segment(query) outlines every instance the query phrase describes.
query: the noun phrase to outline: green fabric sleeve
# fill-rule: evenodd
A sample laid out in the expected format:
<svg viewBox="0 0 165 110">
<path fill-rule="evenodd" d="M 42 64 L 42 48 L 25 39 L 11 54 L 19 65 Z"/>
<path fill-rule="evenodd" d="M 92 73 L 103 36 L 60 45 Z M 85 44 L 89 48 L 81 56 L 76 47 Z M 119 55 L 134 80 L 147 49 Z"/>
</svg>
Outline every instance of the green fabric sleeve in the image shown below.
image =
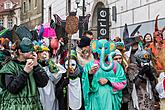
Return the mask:
<svg viewBox="0 0 165 110">
<path fill-rule="evenodd" d="M 10 62 L 9 62 L 2 67 L 0 71 L 0 87 L 3 87 L 1 88 L 5 87 L 4 83 L 1 81 L 3 81 L 2 77 L 3 79 L 3 75 L 8 74 L 13 74 L 14 70 L 13 69 L 15 68 L 13 63 L 12 62 L 11 60 Z"/>
</svg>

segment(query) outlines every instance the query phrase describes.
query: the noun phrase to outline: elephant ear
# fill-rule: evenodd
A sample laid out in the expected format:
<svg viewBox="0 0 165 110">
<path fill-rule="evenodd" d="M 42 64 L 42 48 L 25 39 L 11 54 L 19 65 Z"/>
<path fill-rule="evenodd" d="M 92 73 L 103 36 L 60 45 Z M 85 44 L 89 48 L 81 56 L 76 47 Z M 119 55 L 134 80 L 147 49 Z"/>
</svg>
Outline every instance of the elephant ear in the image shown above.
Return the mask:
<svg viewBox="0 0 165 110">
<path fill-rule="evenodd" d="M 109 44 L 110 48 L 109 46 L 110 52 L 111 52 L 115 51 L 116 47 L 115 43 L 113 42 L 109 42 Z"/>
<path fill-rule="evenodd" d="M 90 43 L 90 47 L 93 52 L 96 53 L 97 49 L 97 45 L 98 41 L 96 40 L 92 40 Z"/>
</svg>

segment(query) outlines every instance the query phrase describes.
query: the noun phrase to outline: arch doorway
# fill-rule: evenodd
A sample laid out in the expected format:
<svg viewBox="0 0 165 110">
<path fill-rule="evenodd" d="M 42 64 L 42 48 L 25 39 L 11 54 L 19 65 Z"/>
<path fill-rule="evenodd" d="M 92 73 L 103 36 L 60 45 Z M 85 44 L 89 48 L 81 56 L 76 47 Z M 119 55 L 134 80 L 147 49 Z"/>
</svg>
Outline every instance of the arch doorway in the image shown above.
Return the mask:
<svg viewBox="0 0 165 110">
<path fill-rule="evenodd" d="M 105 8 L 105 6 L 103 2 L 97 2 L 96 5 L 94 5 L 92 17 L 91 26 L 90 30 L 93 32 L 94 36 L 97 36 L 97 9 L 100 8 Z"/>
</svg>

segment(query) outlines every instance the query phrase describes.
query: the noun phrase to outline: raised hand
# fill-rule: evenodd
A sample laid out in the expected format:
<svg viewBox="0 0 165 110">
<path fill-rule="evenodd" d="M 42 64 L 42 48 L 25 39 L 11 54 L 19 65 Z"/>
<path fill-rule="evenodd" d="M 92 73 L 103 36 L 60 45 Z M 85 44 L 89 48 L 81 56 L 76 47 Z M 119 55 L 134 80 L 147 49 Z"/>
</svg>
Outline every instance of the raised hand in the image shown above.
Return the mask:
<svg viewBox="0 0 165 110">
<path fill-rule="evenodd" d="M 33 69 L 34 63 L 32 60 L 28 60 L 26 63 L 25 68 L 24 66 L 24 70 L 26 73 L 30 73 Z"/>
<path fill-rule="evenodd" d="M 92 65 L 90 72 L 89 70 L 89 74 L 93 74 L 96 73 L 97 69 L 98 71 L 98 66 L 94 65 L 93 67 Z"/>
<path fill-rule="evenodd" d="M 38 64 L 38 58 L 36 52 L 33 52 L 33 60 L 34 66 L 37 66 Z"/>
</svg>

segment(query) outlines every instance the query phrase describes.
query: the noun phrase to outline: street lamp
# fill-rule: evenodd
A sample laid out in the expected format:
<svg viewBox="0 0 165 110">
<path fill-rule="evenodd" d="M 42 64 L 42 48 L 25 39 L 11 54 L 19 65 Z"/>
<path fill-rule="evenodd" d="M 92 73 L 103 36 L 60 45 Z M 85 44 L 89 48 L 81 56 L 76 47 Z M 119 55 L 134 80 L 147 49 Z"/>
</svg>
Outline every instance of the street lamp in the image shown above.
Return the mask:
<svg viewBox="0 0 165 110">
<path fill-rule="evenodd" d="M 79 7 L 78 4 L 80 4 L 80 0 L 75 0 L 75 1 L 77 5 L 77 7 Z"/>
<path fill-rule="evenodd" d="M 81 1 L 82 0 L 75 0 L 75 2 L 77 5 L 77 10 L 78 8 L 82 9 L 82 16 L 79 16 L 79 21 L 80 25 L 79 30 L 79 36 L 82 36 L 82 33 L 86 30 L 88 30 L 88 21 L 90 16 L 89 15 L 91 14 L 89 14 L 85 16 L 86 7 L 85 4 L 86 3 L 85 0 L 83 0 L 83 4 L 84 5 L 80 6 L 79 5 Z M 91 3 L 87 3 L 88 5 Z M 76 12 L 77 12 L 77 11 L 76 10 Z"/>
<path fill-rule="evenodd" d="M 85 0 L 83 0 L 83 5 L 84 6 L 79 6 L 80 2 L 80 0 L 75 0 L 76 5 L 77 3 L 77 8 L 81 8 L 82 7 L 82 15 L 85 16 L 86 7 L 85 6 Z"/>
</svg>

